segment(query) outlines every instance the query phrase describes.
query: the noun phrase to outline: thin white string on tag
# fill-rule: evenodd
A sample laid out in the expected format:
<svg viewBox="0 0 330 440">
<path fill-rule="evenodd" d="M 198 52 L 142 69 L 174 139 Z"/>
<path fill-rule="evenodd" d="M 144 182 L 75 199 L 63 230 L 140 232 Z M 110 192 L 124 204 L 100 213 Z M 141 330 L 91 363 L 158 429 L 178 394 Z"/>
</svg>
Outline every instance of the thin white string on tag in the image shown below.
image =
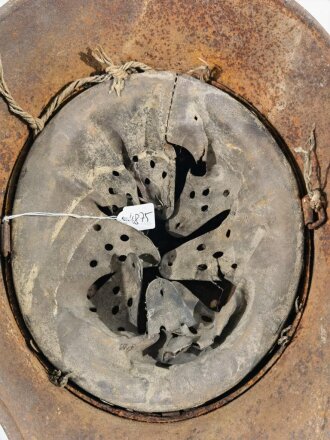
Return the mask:
<svg viewBox="0 0 330 440">
<path fill-rule="evenodd" d="M 115 216 L 100 216 L 82 215 L 67 213 L 63 213 L 43 212 L 25 212 L 27 213 L 23 213 L 5 216 L 2 219 L 3 222 L 7 222 L 13 219 L 21 217 L 30 216 L 52 217 L 69 217 L 77 219 L 87 219 L 108 220 L 115 220 L 118 218 Z"/>
<path fill-rule="evenodd" d="M 121 223 L 123 223 L 136 229 L 141 231 L 155 228 L 155 216 L 153 203 L 146 203 L 146 204 L 127 206 L 116 216 L 102 216 L 82 215 L 70 213 L 41 212 L 28 212 L 10 215 L 2 217 L 2 223 L 8 222 L 13 219 L 24 217 L 31 217 L 35 216 L 40 217 L 67 217 L 77 219 L 111 220 L 116 220 Z"/>
</svg>

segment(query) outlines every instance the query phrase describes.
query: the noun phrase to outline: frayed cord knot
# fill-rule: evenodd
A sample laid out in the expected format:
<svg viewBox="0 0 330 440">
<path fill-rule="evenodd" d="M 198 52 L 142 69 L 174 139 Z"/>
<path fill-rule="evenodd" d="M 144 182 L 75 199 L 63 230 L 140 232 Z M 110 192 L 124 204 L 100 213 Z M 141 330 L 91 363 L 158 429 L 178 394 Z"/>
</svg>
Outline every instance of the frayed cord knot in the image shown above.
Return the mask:
<svg viewBox="0 0 330 440">
<path fill-rule="evenodd" d="M 108 74 L 113 78 L 113 82 L 110 91 L 114 90 L 119 97 L 124 87 L 125 80 L 133 73 L 144 71 L 151 70 L 151 67 L 143 63 L 135 61 L 129 61 L 125 63 L 120 65 L 116 65 L 108 55 L 104 51 L 101 47 L 97 47 L 92 53 L 93 57 L 103 66 L 105 66 L 104 71 Z"/>
</svg>

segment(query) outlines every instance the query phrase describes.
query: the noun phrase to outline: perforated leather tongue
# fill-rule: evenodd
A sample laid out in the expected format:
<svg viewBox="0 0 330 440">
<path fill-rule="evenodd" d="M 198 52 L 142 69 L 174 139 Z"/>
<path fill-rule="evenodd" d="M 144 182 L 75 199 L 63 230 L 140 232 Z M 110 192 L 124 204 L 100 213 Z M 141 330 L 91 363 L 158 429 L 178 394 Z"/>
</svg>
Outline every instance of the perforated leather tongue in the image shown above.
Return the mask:
<svg viewBox="0 0 330 440">
<path fill-rule="evenodd" d="M 270 134 L 253 113 L 227 94 L 195 79 L 168 72 L 149 72 L 130 76 L 121 95 L 109 92 L 109 84 L 105 83 L 92 87 L 73 99 L 58 112 L 36 139 L 25 161 L 18 184 L 13 213 L 37 211 L 107 217 L 107 220 L 40 217 L 21 217 L 12 221 L 13 275 L 17 297 L 26 323 L 39 348 L 55 367 L 71 374 L 72 380 L 90 394 L 118 406 L 146 412 L 174 411 L 198 406 L 226 392 L 247 376 L 275 343 L 293 304 L 301 272 L 303 239 L 300 203 L 293 174 L 282 152 Z M 118 215 L 126 206 L 154 203 L 156 215 L 156 229 L 140 231 L 109 217 Z"/>
</svg>

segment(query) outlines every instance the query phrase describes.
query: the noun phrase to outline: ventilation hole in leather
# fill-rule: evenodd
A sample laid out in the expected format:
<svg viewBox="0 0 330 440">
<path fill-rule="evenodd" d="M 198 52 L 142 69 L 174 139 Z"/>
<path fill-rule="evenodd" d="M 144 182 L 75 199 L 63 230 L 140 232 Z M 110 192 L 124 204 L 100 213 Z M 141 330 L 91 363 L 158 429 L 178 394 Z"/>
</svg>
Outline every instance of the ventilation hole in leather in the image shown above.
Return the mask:
<svg viewBox="0 0 330 440">
<path fill-rule="evenodd" d="M 207 270 L 207 265 L 205 264 L 199 264 L 198 266 L 198 270 L 201 271 L 203 271 Z"/>
<path fill-rule="evenodd" d="M 211 317 L 204 315 L 202 315 L 202 320 L 205 322 L 209 323 L 213 321 Z"/>
<path fill-rule="evenodd" d="M 121 240 L 125 242 L 129 240 L 129 236 L 125 235 L 127 234 L 122 234 L 120 237 Z"/>
<path fill-rule="evenodd" d="M 114 295 L 117 295 L 120 291 L 120 287 L 118 286 L 114 286 L 116 287 L 113 287 L 112 291 Z"/>
<path fill-rule="evenodd" d="M 92 268 L 96 267 L 98 264 L 97 260 L 91 260 L 90 263 L 89 263 Z"/>
<path fill-rule="evenodd" d="M 206 247 L 205 244 L 202 244 L 198 245 L 196 249 L 199 251 L 201 251 L 205 250 Z"/>
<path fill-rule="evenodd" d="M 101 229 L 101 225 L 97 224 L 95 224 L 94 226 L 93 224 L 93 229 L 96 231 L 100 231 Z"/>
<path fill-rule="evenodd" d="M 112 314 L 115 315 L 119 312 L 119 306 L 117 305 L 113 307 L 112 310 Z"/>
</svg>

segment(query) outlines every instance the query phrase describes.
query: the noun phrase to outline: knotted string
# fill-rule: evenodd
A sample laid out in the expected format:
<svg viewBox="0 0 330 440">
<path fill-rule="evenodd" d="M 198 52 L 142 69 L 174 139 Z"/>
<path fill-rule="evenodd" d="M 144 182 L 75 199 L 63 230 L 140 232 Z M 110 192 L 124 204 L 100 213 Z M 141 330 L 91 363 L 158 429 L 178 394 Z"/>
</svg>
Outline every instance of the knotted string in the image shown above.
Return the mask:
<svg viewBox="0 0 330 440">
<path fill-rule="evenodd" d="M 151 67 L 143 63 L 135 61 L 129 61 L 121 65 L 116 65 L 111 59 L 104 51 L 101 47 L 97 47 L 92 53 L 93 57 L 102 65 L 105 66 L 104 71 L 109 74 L 113 78 L 113 82 L 111 86 L 110 91 L 114 90 L 119 97 L 123 89 L 125 81 L 131 73 L 135 73 L 147 71 L 152 69 Z"/>
<path fill-rule="evenodd" d="M 38 118 L 23 110 L 22 108 L 13 97 L 5 81 L 2 63 L 0 57 L 0 94 L 6 102 L 11 112 L 24 121 L 33 132 L 34 137 L 43 130 L 46 123 L 54 113 L 67 99 L 85 88 L 86 86 L 101 83 L 105 81 L 113 80 L 110 91 L 114 90 L 119 97 L 124 87 L 125 81 L 130 74 L 152 70 L 146 64 L 135 61 L 130 61 L 120 65 L 115 65 L 109 56 L 105 53 L 103 49 L 99 47 L 91 53 L 102 66 L 106 66 L 104 69 L 104 73 L 83 78 L 74 81 L 70 83 L 50 101 L 42 115 Z"/>
</svg>

